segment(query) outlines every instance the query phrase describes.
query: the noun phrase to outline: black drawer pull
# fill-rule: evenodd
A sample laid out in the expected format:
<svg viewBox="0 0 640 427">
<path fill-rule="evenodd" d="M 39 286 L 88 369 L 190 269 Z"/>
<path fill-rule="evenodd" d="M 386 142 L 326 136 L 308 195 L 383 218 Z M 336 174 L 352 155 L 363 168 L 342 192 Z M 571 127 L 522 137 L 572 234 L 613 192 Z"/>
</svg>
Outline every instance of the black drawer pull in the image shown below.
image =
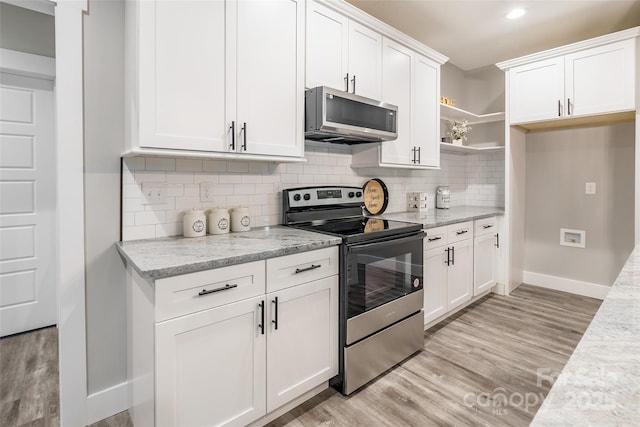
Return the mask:
<svg viewBox="0 0 640 427">
<path fill-rule="evenodd" d="M 275 304 L 275 319 L 271 321 L 275 326 L 275 330 L 279 329 L 278 328 L 278 297 L 274 297 L 276 298 L 271 302 Z"/>
<path fill-rule="evenodd" d="M 483 228 L 486 229 L 491 228 L 494 226 L 491 224 L 487 224 L 489 225 L 484 225 Z"/>
<path fill-rule="evenodd" d="M 437 237 L 429 238 L 428 239 L 429 242 L 436 241 L 442 239 L 442 237 L 440 236 Z"/>
<path fill-rule="evenodd" d="M 264 330 L 265 324 L 265 312 L 264 301 L 261 301 L 258 305 L 261 311 L 261 321 L 259 325 L 259 327 L 261 330 L 261 334 L 264 335 L 265 333 L 265 328 Z"/>
<path fill-rule="evenodd" d="M 227 290 L 235 288 L 239 285 L 236 284 L 226 284 L 225 286 L 218 288 L 208 290 L 204 289 L 198 293 L 198 296 L 202 296 L 213 293 Z"/>
<path fill-rule="evenodd" d="M 316 269 L 321 267 L 321 265 L 313 265 L 313 263 L 310 267 L 299 269 L 301 268 L 296 268 L 295 273 L 296 274 L 312 270 Z"/>
<path fill-rule="evenodd" d="M 457 231 L 456 233 L 457 235 L 461 235 L 466 233 L 469 231 L 467 230 L 463 230 L 461 231 Z"/>
</svg>

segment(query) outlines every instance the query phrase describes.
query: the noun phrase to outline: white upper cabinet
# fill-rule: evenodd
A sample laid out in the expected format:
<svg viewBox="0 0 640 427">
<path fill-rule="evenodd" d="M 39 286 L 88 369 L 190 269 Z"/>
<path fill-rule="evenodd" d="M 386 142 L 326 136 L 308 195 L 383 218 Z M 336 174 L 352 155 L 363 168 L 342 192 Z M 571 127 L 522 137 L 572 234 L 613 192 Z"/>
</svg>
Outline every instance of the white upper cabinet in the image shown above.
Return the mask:
<svg viewBox="0 0 640 427">
<path fill-rule="evenodd" d="M 635 67 L 634 40 L 629 40 L 623 41 L 567 55 L 565 59 L 565 87 L 567 102 L 567 115 L 572 116 L 578 116 L 635 109 L 634 91 Z"/>
<path fill-rule="evenodd" d="M 130 99 L 127 106 L 131 150 L 146 149 L 179 150 L 186 155 L 193 153 L 217 153 L 219 157 L 234 158 L 252 155 L 254 159 L 260 156 L 302 157 L 304 145 L 303 133 L 304 119 L 304 66 L 305 6 L 303 1 L 289 0 L 242 1 L 231 0 L 190 2 L 187 8 L 182 2 L 150 0 L 127 3 L 128 90 Z"/>
<path fill-rule="evenodd" d="M 439 134 L 440 118 L 439 99 L 440 65 L 411 49 L 383 36 L 382 77 L 382 98 L 384 102 L 398 106 L 397 127 L 398 135 L 397 139 L 376 144 L 364 144 L 353 148 L 353 167 L 369 167 L 373 166 L 415 168 L 439 168 Z"/>
<path fill-rule="evenodd" d="M 635 42 L 632 38 L 587 49 L 514 67 L 509 70 L 509 101 L 510 123 L 514 124 L 629 111 L 635 109 L 635 71 L 636 65 Z"/>
<path fill-rule="evenodd" d="M 307 3 L 307 55 L 306 86 L 310 88 L 318 86 L 327 86 L 378 100 L 381 98 L 381 72 L 382 36 L 376 32 L 351 20 L 347 17 L 315 2 L 311 1 Z"/>
</svg>

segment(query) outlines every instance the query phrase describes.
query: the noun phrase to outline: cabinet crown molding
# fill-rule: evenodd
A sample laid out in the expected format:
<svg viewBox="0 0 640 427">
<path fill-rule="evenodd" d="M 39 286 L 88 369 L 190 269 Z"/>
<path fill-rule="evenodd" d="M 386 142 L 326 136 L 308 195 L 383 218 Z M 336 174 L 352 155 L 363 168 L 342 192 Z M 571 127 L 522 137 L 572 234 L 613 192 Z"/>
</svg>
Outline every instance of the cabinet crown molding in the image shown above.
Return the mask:
<svg viewBox="0 0 640 427">
<path fill-rule="evenodd" d="M 342 0 L 315 0 L 317 3 L 334 10 L 361 24 L 381 33 L 382 35 L 387 37 L 416 51 L 441 65 L 447 62 L 450 59 L 446 56 L 391 26 L 370 15 L 358 8 Z"/>
<path fill-rule="evenodd" d="M 496 66 L 502 70 L 506 71 L 514 67 L 542 60 L 560 56 L 603 45 L 624 40 L 640 37 L 640 26 L 605 35 L 562 46 L 509 60 L 497 63 Z"/>
</svg>

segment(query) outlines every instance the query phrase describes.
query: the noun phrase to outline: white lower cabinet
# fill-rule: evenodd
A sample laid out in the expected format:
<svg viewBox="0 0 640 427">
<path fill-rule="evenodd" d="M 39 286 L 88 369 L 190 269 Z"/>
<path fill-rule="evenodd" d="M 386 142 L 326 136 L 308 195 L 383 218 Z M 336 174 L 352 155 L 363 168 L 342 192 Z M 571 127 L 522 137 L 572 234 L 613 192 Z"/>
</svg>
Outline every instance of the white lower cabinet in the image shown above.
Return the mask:
<svg viewBox="0 0 640 427">
<path fill-rule="evenodd" d="M 424 298 L 425 326 L 453 311 L 476 296 L 491 289 L 495 285 L 496 257 L 495 247 L 497 230 L 496 217 L 471 222 L 464 222 L 426 230 L 426 237 L 424 241 Z"/>
<path fill-rule="evenodd" d="M 128 375 L 131 386 L 132 405 L 131 412 L 134 425 L 177 426 L 244 426 L 257 420 L 326 382 L 338 373 L 338 248 L 332 247 L 314 251 L 150 281 L 142 278 L 130 269 L 129 309 L 130 313 L 128 324 L 129 348 Z"/>
<path fill-rule="evenodd" d="M 256 297 L 156 324 L 156 403 L 156 426 L 200 426 L 245 425 L 266 414 L 266 336 L 260 333 L 261 311 L 259 305 L 265 297 Z"/>
</svg>

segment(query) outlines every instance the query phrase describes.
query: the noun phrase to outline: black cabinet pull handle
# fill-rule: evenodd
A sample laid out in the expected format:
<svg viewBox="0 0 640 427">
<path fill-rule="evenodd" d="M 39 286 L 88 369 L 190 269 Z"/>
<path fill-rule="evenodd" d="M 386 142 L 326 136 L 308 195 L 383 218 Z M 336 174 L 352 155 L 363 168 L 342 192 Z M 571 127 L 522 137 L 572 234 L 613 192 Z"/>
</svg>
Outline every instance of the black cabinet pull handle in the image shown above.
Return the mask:
<svg viewBox="0 0 640 427">
<path fill-rule="evenodd" d="M 417 147 L 418 158 L 417 163 L 420 164 L 421 164 L 421 147 Z"/>
<path fill-rule="evenodd" d="M 296 274 L 312 270 L 316 269 L 321 267 L 321 265 L 313 265 L 313 263 L 310 267 L 302 268 L 303 269 L 297 268 L 296 267 L 295 274 Z"/>
<path fill-rule="evenodd" d="M 347 73 L 344 79 L 345 80 L 345 84 L 346 88 L 345 87 L 345 92 L 349 92 L 349 73 Z"/>
<path fill-rule="evenodd" d="M 440 236 L 436 236 L 438 237 L 428 238 L 429 243 L 430 242 L 435 241 L 442 239 L 442 237 Z"/>
<path fill-rule="evenodd" d="M 484 225 L 483 228 L 486 229 L 491 228 L 494 226 L 491 224 L 486 224 L 488 225 Z"/>
<path fill-rule="evenodd" d="M 412 147 L 412 151 L 413 155 L 412 163 L 416 164 L 416 147 L 414 147 L 416 146 Z"/>
<path fill-rule="evenodd" d="M 499 245 L 499 233 L 495 235 L 496 239 L 496 243 L 495 244 L 496 248 L 497 248 L 501 247 Z"/>
<path fill-rule="evenodd" d="M 567 110 L 569 117 L 571 114 L 571 105 L 570 98 L 567 98 Z"/>
<path fill-rule="evenodd" d="M 275 297 L 273 301 L 271 302 L 275 304 L 275 319 L 271 321 L 273 322 L 275 326 L 275 330 L 279 329 L 278 328 L 278 297 Z"/>
<path fill-rule="evenodd" d="M 452 256 L 451 265 L 455 265 L 455 247 L 451 247 L 451 254 Z"/>
<path fill-rule="evenodd" d="M 561 117 L 562 113 L 561 101 L 559 99 L 558 101 L 558 117 Z"/>
<path fill-rule="evenodd" d="M 258 305 L 261 311 L 261 321 L 259 325 L 259 327 L 261 330 L 261 334 L 263 335 L 265 334 L 264 325 L 265 318 L 264 301 L 261 301 Z"/>
<path fill-rule="evenodd" d="M 246 151 L 247 149 L 247 126 L 245 121 L 243 124 L 242 130 L 243 134 L 243 143 L 242 147 L 243 151 Z"/>
<path fill-rule="evenodd" d="M 235 288 L 239 285 L 236 284 L 226 284 L 225 286 L 218 288 L 208 290 L 204 289 L 198 293 L 198 296 L 202 296 L 217 292 L 223 291 Z"/>
<path fill-rule="evenodd" d="M 466 233 L 469 231 L 467 230 L 460 230 L 462 231 L 457 231 L 456 233 L 457 235 L 461 235 Z"/>
<path fill-rule="evenodd" d="M 352 93 L 355 94 L 356 88 L 356 77 L 355 74 L 351 80 L 352 84 Z"/>
<path fill-rule="evenodd" d="M 235 121 L 232 121 L 230 128 L 232 136 L 232 141 L 230 146 L 231 148 L 231 150 L 235 151 Z"/>
<path fill-rule="evenodd" d="M 447 254 L 447 260 L 445 262 L 448 267 L 450 264 L 450 249 L 448 246 L 445 250 L 445 251 Z"/>
</svg>

